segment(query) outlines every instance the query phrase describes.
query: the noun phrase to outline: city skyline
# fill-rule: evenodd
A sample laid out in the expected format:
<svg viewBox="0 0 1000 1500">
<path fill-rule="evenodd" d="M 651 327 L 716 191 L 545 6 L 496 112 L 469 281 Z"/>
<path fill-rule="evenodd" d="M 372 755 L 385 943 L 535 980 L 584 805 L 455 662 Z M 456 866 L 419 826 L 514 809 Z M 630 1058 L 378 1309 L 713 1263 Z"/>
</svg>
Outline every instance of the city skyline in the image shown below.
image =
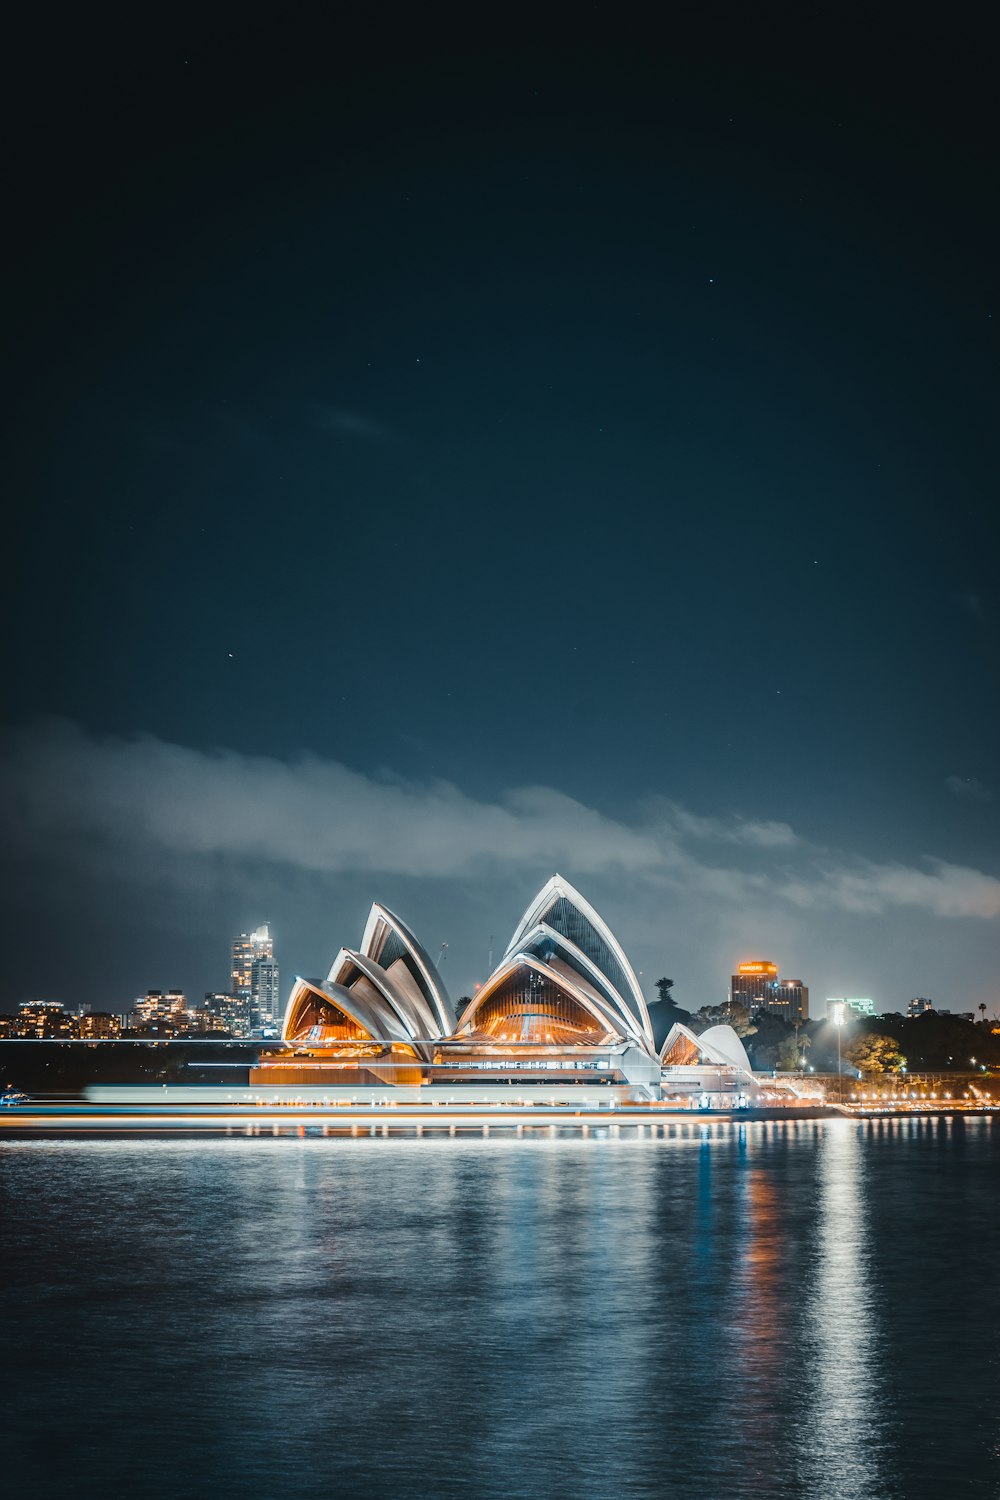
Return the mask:
<svg viewBox="0 0 1000 1500">
<path fill-rule="evenodd" d="M 188 992 L 185 987 L 149 988 L 126 1001 L 120 996 L 104 996 L 98 1001 L 68 992 L 46 998 L 39 993 L 0 1002 L 0 1014 L 11 1014 L 29 1004 L 65 1006 L 70 1013 L 81 1014 L 91 1011 L 125 1017 L 131 1012 L 139 1016 L 154 996 L 190 996 L 204 995 L 197 1012 L 205 1011 L 247 1034 L 257 1026 L 279 1025 L 302 973 L 310 966 L 303 966 L 282 986 L 270 921 L 240 932 L 229 942 L 230 982 L 227 989 L 204 990 L 200 977 Z M 691 1011 L 722 1003 L 741 1003 L 752 1013 L 768 1011 L 792 1021 L 823 1019 L 824 1001 L 813 1000 L 819 1008 L 810 1013 L 810 982 L 781 973 L 781 964 L 757 957 L 730 964 L 731 974 L 721 1003 L 717 994 L 704 998 L 672 992 L 672 1001 Z M 937 998 L 913 995 L 901 998 L 897 988 L 888 1001 L 825 1000 L 825 1005 L 842 1004 L 867 1007 L 866 1015 L 897 1014 L 913 1016 L 931 1008 L 943 1014 L 970 1014 L 973 1006 L 958 1002 L 963 998 L 952 989 Z M 650 1006 L 661 998 L 659 981 L 649 979 L 647 970 L 636 970 L 643 997 Z M 479 990 L 492 968 L 495 938 L 491 933 L 487 969 L 463 988 L 469 995 Z M 1000 992 L 996 993 L 992 1008 L 988 1002 L 976 1001 L 975 1009 L 992 1017 L 1000 1017 Z M 446 940 L 437 955 L 443 964 L 450 946 Z"/>
</svg>

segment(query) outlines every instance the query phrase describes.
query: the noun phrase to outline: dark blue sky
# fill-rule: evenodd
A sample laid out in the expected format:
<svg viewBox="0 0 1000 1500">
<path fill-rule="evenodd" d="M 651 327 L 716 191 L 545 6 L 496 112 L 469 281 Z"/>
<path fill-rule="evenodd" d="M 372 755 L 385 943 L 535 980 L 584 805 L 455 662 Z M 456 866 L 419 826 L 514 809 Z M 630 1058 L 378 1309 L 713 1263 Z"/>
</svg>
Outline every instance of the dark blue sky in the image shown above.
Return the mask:
<svg viewBox="0 0 1000 1500">
<path fill-rule="evenodd" d="M 358 933 L 369 898 L 389 899 L 448 939 L 456 989 L 481 976 L 483 933 L 511 926 L 537 883 L 556 866 L 597 898 L 642 963 L 686 979 L 685 1003 L 711 997 L 749 943 L 823 984 L 897 1003 L 927 989 L 958 1010 L 993 995 L 998 914 L 996 265 L 995 114 L 980 37 L 846 28 L 839 11 L 678 22 L 670 38 L 616 37 L 598 11 L 568 34 L 344 31 L 314 37 L 148 28 L 24 42 L 12 106 L 17 137 L 5 487 L 16 513 L 6 594 L 13 651 L 5 693 L 18 938 L 1 1004 L 36 991 L 118 1004 L 148 984 L 221 985 L 229 930 L 272 916 L 286 968 L 317 970 Z M 296 858 L 283 793 L 303 779 L 303 754 L 406 792 L 431 822 L 403 857 L 392 814 L 339 853 L 337 795 L 314 787 L 308 816 L 334 850 L 323 860 Z M 552 807 L 497 856 L 488 811 L 539 785 L 658 845 L 656 857 L 545 832 Z M 205 836 L 173 847 L 119 796 L 121 740 L 147 736 L 135 795 L 173 827 L 212 783 Z M 449 861 L 425 846 L 461 836 L 427 810 L 442 779 L 464 798 L 477 834 Z M 268 757 L 263 787 L 229 805 L 219 775 L 238 783 L 251 757 Z M 162 763 L 169 745 L 192 752 L 187 781 Z M 791 840 L 746 833 L 770 823 L 790 824 Z M 255 848 L 232 825 L 260 820 Z"/>
</svg>

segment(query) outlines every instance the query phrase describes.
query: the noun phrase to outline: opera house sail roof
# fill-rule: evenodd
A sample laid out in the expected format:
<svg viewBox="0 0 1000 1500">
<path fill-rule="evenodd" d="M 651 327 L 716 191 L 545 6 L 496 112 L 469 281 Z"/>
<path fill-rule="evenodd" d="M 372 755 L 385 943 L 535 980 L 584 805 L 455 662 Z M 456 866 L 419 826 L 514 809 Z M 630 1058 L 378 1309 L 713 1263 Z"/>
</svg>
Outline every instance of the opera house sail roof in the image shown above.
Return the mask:
<svg viewBox="0 0 1000 1500">
<path fill-rule="evenodd" d="M 652 1028 L 638 981 L 620 944 L 598 913 L 563 877 L 554 874 L 525 911 L 497 968 L 458 1019 L 458 1030 L 509 1040 L 599 1043 L 609 1038 L 622 1038 L 652 1053 Z"/>
<path fill-rule="evenodd" d="M 582 1049 L 624 1047 L 654 1066 L 659 1062 L 646 1002 L 626 954 L 601 916 L 565 878 L 554 874 L 526 909 L 498 965 L 457 1018 L 438 969 L 406 924 L 381 903 L 372 906 L 359 949 L 340 949 L 325 980 L 297 978 L 286 1007 L 282 1035 L 285 1041 L 369 1052 L 376 1046 L 400 1058 L 431 1064 L 444 1048 L 511 1047 Z"/>
<path fill-rule="evenodd" d="M 454 1031 L 454 1012 L 440 973 L 408 927 L 386 907 L 376 903 L 372 906 L 359 951 L 342 948 L 335 958 L 326 981 L 297 978 L 285 1011 L 282 1034 L 286 1040 L 320 1042 L 349 1041 L 379 1041 L 417 1057 L 431 1058 L 434 1042 Z"/>
<path fill-rule="evenodd" d="M 702 1061 L 718 1067 L 733 1068 L 747 1074 L 752 1074 L 752 1067 L 743 1043 L 733 1028 L 726 1024 L 714 1025 L 698 1035 L 679 1021 L 671 1027 L 660 1052 L 660 1059 L 663 1067 L 686 1066 Z"/>
</svg>

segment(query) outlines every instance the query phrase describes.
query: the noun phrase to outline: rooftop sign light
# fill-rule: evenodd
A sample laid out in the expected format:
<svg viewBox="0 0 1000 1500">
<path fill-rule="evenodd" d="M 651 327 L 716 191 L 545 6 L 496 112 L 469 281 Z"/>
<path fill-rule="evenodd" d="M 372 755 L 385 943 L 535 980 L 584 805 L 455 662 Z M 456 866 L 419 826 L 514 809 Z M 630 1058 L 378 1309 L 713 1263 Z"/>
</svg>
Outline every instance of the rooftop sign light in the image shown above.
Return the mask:
<svg viewBox="0 0 1000 1500">
<path fill-rule="evenodd" d="M 738 964 L 738 974 L 758 974 L 777 975 L 778 971 L 777 965 L 766 961 L 755 961 Z"/>
</svg>

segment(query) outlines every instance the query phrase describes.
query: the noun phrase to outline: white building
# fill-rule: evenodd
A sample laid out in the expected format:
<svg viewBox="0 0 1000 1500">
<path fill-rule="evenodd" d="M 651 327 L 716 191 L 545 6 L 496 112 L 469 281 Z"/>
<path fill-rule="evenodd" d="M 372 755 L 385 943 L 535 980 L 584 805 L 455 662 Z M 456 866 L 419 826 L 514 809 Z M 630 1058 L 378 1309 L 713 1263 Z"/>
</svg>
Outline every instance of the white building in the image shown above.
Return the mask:
<svg viewBox="0 0 1000 1500">
<path fill-rule="evenodd" d="M 873 1000 L 866 998 L 845 998 L 828 998 L 826 1002 L 826 1013 L 827 1019 L 839 1023 L 850 1019 L 851 1014 L 868 1017 L 874 1017 L 880 1013 L 876 1010 Z"/>
</svg>

